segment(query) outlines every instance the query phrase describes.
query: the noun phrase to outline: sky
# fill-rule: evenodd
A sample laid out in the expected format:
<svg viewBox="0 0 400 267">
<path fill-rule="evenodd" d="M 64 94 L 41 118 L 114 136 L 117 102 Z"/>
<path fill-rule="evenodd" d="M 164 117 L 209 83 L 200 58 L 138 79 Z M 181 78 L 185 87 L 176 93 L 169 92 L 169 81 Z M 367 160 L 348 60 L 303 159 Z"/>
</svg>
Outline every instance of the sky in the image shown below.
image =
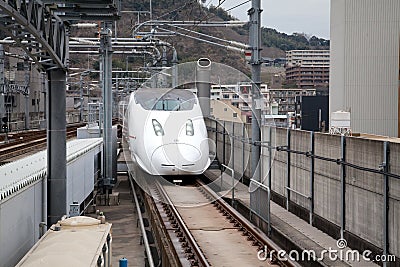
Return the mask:
<svg viewBox="0 0 400 267">
<path fill-rule="evenodd" d="M 329 39 L 329 34 L 330 0 L 260 0 L 263 11 L 261 14 L 262 22 L 262 26 L 276 29 L 280 32 L 284 32 L 290 34 L 297 32 L 304 33 L 327 39 Z M 240 20 L 248 20 L 247 10 L 251 7 L 251 1 L 243 5 L 230 11 L 229 13 Z M 229 9 L 247 0 L 225 0 L 221 6 L 225 9 Z M 214 6 L 218 6 L 219 0 L 206 0 L 205 5 L 213 4 Z"/>
</svg>

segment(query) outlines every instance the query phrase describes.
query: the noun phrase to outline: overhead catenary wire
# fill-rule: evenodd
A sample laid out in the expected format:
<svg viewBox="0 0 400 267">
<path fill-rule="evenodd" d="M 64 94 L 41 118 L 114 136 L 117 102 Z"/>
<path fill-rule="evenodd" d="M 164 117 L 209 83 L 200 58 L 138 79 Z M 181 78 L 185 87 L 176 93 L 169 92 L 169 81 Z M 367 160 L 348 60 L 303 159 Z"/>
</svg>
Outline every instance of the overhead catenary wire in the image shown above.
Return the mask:
<svg viewBox="0 0 400 267">
<path fill-rule="evenodd" d="M 231 45 L 239 46 L 242 48 L 247 49 L 250 47 L 246 44 L 242 43 L 239 42 L 226 40 L 218 37 L 213 36 L 206 34 L 193 31 L 179 26 L 167 24 L 166 25 L 182 30 L 187 32 L 196 34 L 202 36 L 219 41 L 228 43 Z"/>
<path fill-rule="evenodd" d="M 167 29 L 159 28 L 161 29 L 168 32 L 174 33 L 178 35 L 179 35 L 193 39 L 207 43 L 222 47 L 226 48 L 226 49 L 239 52 L 244 53 L 244 49 L 228 45 L 225 45 L 218 43 L 203 39 L 193 36 L 185 34 L 179 32 L 173 31 Z"/>
<path fill-rule="evenodd" d="M 245 1 L 235 6 L 225 10 L 227 12 L 232 10 L 245 4 L 251 2 L 251 0 L 246 0 L 248 1 Z"/>
</svg>

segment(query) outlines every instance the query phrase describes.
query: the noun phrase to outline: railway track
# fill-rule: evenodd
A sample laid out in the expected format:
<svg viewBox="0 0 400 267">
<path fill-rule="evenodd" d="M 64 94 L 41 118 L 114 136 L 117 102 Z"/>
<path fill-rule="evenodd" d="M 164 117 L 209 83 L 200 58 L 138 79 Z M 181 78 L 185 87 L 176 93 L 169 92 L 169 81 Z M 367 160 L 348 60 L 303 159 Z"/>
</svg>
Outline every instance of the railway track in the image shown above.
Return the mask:
<svg viewBox="0 0 400 267">
<path fill-rule="evenodd" d="M 12 141 L 0 145 L 0 162 L 4 162 L 9 160 L 12 158 L 29 153 L 35 152 L 42 149 L 46 148 L 47 142 L 47 130 L 34 130 L 36 131 L 31 131 L 12 134 Z M 67 140 L 72 138 L 76 136 L 76 132 L 77 128 L 81 127 L 85 124 L 75 124 L 67 126 L 66 134 Z"/>
<path fill-rule="evenodd" d="M 30 153 L 33 153 L 46 148 L 47 142 L 47 130 L 35 130 L 29 131 L 15 133 L 8 135 L 11 139 L 9 142 L 0 144 L 0 164 L 4 163 L 15 157 L 23 155 Z M 84 123 L 76 123 L 67 125 L 66 132 L 66 136 L 67 140 L 76 137 L 77 128 L 87 125 Z M 121 123 L 119 119 L 113 119 L 112 121 L 113 125 Z"/>
<path fill-rule="evenodd" d="M 159 240 L 164 249 L 168 246 L 173 246 L 174 251 L 165 252 L 161 254 L 167 254 L 171 266 L 301 266 L 296 263 L 286 259 L 280 259 L 276 253 L 267 254 L 271 251 L 277 252 L 281 249 L 264 234 L 224 201 L 198 178 L 193 185 L 184 187 L 167 184 L 157 181 L 150 186 L 152 197 L 148 197 L 153 204 L 152 212 L 158 213 L 154 221 L 162 224 L 164 228 L 156 230 L 158 236 L 164 234 L 170 239 L 167 243 L 162 236 Z M 258 256 L 261 252 L 266 260 L 260 260 Z"/>
</svg>

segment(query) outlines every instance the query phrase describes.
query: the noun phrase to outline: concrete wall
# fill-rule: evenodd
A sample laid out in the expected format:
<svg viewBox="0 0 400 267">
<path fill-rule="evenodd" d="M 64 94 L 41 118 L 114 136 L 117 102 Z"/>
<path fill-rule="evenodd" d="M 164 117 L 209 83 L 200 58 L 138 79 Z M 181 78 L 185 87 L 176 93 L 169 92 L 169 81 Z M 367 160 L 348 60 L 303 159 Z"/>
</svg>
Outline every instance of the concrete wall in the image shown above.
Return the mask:
<svg viewBox="0 0 400 267">
<path fill-rule="evenodd" d="M 338 225 L 340 224 L 341 217 L 340 204 L 340 198 L 341 194 L 340 187 L 341 183 L 340 176 L 340 165 L 333 162 L 322 161 L 320 160 L 315 160 L 314 178 L 315 198 L 314 204 L 315 206 L 314 213 Z M 340 136 L 315 133 L 315 154 L 321 156 L 329 158 L 341 158 L 341 149 Z"/>
<path fill-rule="evenodd" d="M 383 248 L 384 209 L 383 196 L 383 175 L 346 167 L 347 174 L 345 199 L 346 203 L 345 218 L 346 216 L 345 230 L 379 248 Z M 337 163 L 315 159 L 314 176 L 314 213 L 340 228 L 341 214 L 341 165 Z M 377 170 L 383 161 L 383 151 L 384 141 L 352 137 L 346 137 L 346 161 L 356 165 Z M 399 227 L 400 219 L 400 181 L 394 178 L 390 178 L 389 193 L 390 197 L 389 212 L 389 252 L 400 257 L 400 231 Z M 291 152 L 290 179 L 290 188 L 310 197 L 310 168 L 311 158 L 304 155 L 297 155 Z M 271 184 L 271 190 L 286 199 L 287 173 L 287 152 L 272 150 L 273 158 L 271 172 L 272 179 Z M 341 159 L 341 136 L 318 133 L 314 133 L 315 155 L 333 159 Z M 262 127 L 262 141 L 270 141 L 269 136 L 274 147 L 287 145 L 287 129 Z M 306 152 L 311 150 L 311 133 L 306 131 L 291 130 L 291 149 Z M 400 143 L 390 142 L 390 171 L 395 174 L 400 175 Z M 233 166 L 238 175 L 242 173 L 243 144 L 235 139 L 234 162 Z M 262 175 L 264 183 L 268 184 L 267 180 L 269 169 L 269 152 L 267 148 L 262 148 Z M 292 192 L 290 201 L 308 210 L 311 202 L 304 197 Z M 250 178 L 251 170 L 250 161 L 251 153 L 249 144 L 245 144 L 245 176 Z M 218 134 L 218 158 L 222 163 L 223 157 L 223 139 L 222 134 Z M 225 164 L 229 163 L 230 139 L 226 136 L 225 155 Z M 239 138 L 242 134 L 242 124 L 235 123 L 235 134 Z M 247 135 L 251 136 L 249 125 L 245 125 Z M 226 130 L 232 129 L 232 124 L 225 123 Z M 215 122 L 207 122 L 207 126 L 214 128 Z M 215 132 L 209 132 L 209 137 L 214 140 Z M 220 122 L 218 130 L 222 132 L 223 128 Z"/>
</svg>

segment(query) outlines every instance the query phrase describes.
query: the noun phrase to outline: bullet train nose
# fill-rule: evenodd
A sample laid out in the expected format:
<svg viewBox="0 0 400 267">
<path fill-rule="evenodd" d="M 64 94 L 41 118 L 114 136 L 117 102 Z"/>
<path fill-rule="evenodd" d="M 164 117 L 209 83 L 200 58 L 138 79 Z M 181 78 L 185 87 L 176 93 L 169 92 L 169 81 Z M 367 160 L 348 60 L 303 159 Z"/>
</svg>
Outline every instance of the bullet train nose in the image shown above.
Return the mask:
<svg viewBox="0 0 400 267">
<path fill-rule="evenodd" d="M 162 175 L 170 175 L 193 174 L 198 174 L 202 173 L 207 165 L 208 155 L 203 155 L 199 149 L 192 145 L 186 144 L 178 143 L 176 144 L 169 144 L 163 145 L 157 148 L 153 153 L 151 157 L 151 165 L 155 173 Z"/>
</svg>

